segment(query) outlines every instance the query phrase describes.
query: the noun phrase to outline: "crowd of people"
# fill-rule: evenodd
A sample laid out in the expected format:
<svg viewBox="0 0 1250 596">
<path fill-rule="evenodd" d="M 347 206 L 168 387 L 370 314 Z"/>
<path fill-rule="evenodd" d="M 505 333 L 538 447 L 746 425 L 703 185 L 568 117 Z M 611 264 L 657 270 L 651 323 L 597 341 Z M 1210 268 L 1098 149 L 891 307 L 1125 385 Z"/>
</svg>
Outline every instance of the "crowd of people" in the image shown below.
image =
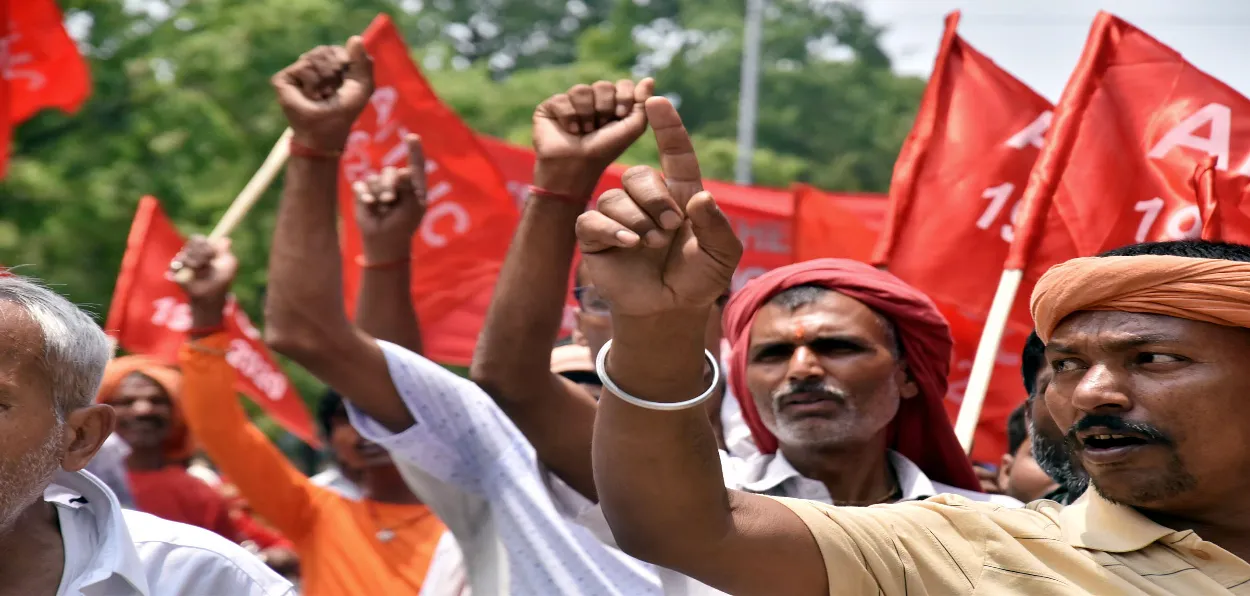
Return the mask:
<svg viewBox="0 0 1250 596">
<path fill-rule="evenodd" d="M 1240 401 L 1250 390 L 1250 247 L 1197 241 L 1138 244 L 1057 265 L 1039 281 L 1030 305 L 1037 329 L 1024 347 L 1021 375 L 1029 397 L 1009 419 L 1009 449 L 992 480 L 974 471 L 943 408 L 953 344 L 950 329 L 930 298 L 883 270 L 845 259 L 815 259 L 772 270 L 729 293 L 743 245 L 701 181 L 698 158 L 675 107 L 646 80 L 580 84 L 539 104 L 534 117 L 535 181 L 503 268 L 467 380 L 423 357 L 420 327 L 410 297 L 411 240 L 426 210 L 421 139 L 408 137 L 409 163 L 354 184 L 357 220 L 364 236 L 363 279 L 353 318 L 344 308 L 337 222 L 338 158 L 373 89 L 372 64 L 358 37 L 344 47 L 316 47 L 272 79 L 293 137 L 269 264 L 264 331 L 267 343 L 328 385 L 316 414 L 335 465 L 309 478 L 250 422 L 236 394 L 223 313 L 238 266 L 227 240 L 192 239 L 170 267 L 194 273 L 182 282 L 193 320 L 176 369 L 140 356 L 114 357 L 109 339 L 89 316 L 33 279 L 0 276 L 0 578 L 0 594 L 184 595 L 415 595 L 1250 594 L 1250 453 Z M 662 167 L 633 167 L 587 211 L 599 177 L 650 127 Z M 574 338 L 557 344 L 572 269 L 578 310 Z"/>
</svg>

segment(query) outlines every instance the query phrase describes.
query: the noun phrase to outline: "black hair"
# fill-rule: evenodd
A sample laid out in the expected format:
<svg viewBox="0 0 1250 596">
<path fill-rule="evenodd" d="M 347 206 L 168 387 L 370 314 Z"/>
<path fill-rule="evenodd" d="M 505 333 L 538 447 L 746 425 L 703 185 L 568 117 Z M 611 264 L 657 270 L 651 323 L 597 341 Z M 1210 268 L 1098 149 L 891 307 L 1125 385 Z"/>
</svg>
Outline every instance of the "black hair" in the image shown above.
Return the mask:
<svg viewBox="0 0 1250 596">
<path fill-rule="evenodd" d="M 317 422 L 322 432 L 324 437 L 329 438 L 333 429 L 335 420 L 347 417 L 345 402 L 340 393 L 328 388 L 317 404 L 316 413 Z"/>
<path fill-rule="evenodd" d="M 826 294 L 836 291 L 826 287 L 815 284 L 801 284 L 786 289 L 772 296 L 767 303 L 776 305 L 791 311 L 813 304 Z M 875 310 L 870 309 L 882 322 L 884 329 L 886 343 L 890 346 L 895 358 L 902 358 L 903 352 L 902 345 L 893 321 Z"/>
<path fill-rule="evenodd" d="M 1123 256 L 1175 256 L 1191 258 L 1218 259 L 1245 262 L 1250 262 L 1250 247 L 1236 244 L 1196 240 L 1184 240 L 1180 241 L 1154 242 L 1127 245 L 1101 253 L 1098 257 Z"/>
<path fill-rule="evenodd" d="M 1046 364 L 1044 355 L 1045 347 L 1037 333 L 1033 330 L 1027 339 L 1022 352 L 1022 358 L 1021 371 L 1026 392 L 1031 398 L 1037 389 L 1036 383 L 1038 375 Z"/>
<path fill-rule="evenodd" d="M 1021 404 L 1008 416 L 1007 423 L 1008 454 L 1014 455 L 1025 441 L 1028 440 L 1028 430 L 1025 415 L 1027 404 Z"/>
</svg>

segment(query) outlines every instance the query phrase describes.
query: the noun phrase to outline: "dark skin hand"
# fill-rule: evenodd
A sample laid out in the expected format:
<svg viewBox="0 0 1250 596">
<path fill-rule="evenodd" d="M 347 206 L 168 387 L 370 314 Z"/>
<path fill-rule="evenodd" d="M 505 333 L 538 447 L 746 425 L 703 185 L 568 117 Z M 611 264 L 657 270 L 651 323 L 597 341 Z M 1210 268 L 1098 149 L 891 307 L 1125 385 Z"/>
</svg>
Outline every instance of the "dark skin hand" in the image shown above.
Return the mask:
<svg viewBox="0 0 1250 596">
<path fill-rule="evenodd" d="M 713 303 L 728 287 L 743 249 L 730 223 L 702 187 L 699 167 L 692 143 L 674 107 L 664 98 L 651 98 L 644 106 L 658 146 L 663 176 L 649 168 L 632 168 L 624 177 L 624 190 L 606 192 L 594 210 L 578 218 L 576 233 L 592 281 L 613 306 L 614 343 L 607 357 L 606 372 L 625 391 L 644 400 L 675 403 L 700 394 L 707 386 L 703 375 L 705 322 Z M 619 546 L 629 554 L 688 575 L 730 594 L 829 594 L 821 551 L 803 522 L 783 504 L 766 497 L 725 489 L 714 434 L 702 407 L 673 411 L 657 411 L 633 406 L 605 390 L 596 416 L 593 451 L 595 481 L 603 510 Z"/>
<path fill-rule="evenodd" d="M 266 305 L 266 340 L 275 351 L 285 354 L 352 401 L 356 406 L 391 431 L 401 431 L 413 424 L 413 419 L 394 386 L 383 353 L 372 337 L 352 324 L 344 314 L 336 207 L 339 170 L 332 161 L 304 156 L 290 157 L 270 259 L 270 282 Z M 305 54 L 297 62 L 276 75 L 272 81 L 296 142 L 324 151 L 342 151 L 353 123 L 367 104 L 374 88 L 372 63 L 359 38 L 352 38 L 345 47 L 319 47 Z"/>
<path fill-rule="evenodd" d="M 538 459 L 579 493 L 596 500 L 590 454 L 596 399 L 581 386 L 550 372 L 550 351 L 560 329 L 575 241 L 573 229 L 586 204 L 535 195 L 529 200 L 506 258 L 469 374 L 500 406 L 537 450 Z M 647 125 L 642 103 L 653 94 L 653 81 L 645 79 L 636 84 L 628 80 L 574 86 L 567 92 L 552 96 L 537 107 L 533 121 L 534 146 L 538 157 L 535 172 L 535 186 L 574 198 L 588 198 L 605 169 L 642 135 Z"/>
</svg>

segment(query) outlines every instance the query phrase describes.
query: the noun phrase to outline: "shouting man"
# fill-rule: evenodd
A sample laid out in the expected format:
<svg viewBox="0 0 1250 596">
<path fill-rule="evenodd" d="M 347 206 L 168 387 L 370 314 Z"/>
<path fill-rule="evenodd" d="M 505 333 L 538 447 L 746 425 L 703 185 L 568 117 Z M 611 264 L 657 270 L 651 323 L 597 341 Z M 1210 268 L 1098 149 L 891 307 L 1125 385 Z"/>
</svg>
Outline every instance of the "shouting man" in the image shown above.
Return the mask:
<svg viewBox="0 0 1250 596">
<path fill-rule="evenodd" d="M 679 570 L 733 594 L 951 594 L 1250 594 L 1250 480 L 1246 430 L 1250 417 L 1243 403 L 1250 390 L 1250 247 L 1199 242 L 1135 245 L 1097 257 L 1076 259 L 1052 268 L 1036 285 L 1031 309 L 1054 376 L 1044 394 L 1050 412 L 1094 488 L 1066 507 L 1047 500 L 1014 510 L 946 494 L 924 501 L 867 508 L 845 507 L 726 491 L 720 486 L 711 433 L 695 405 L 706 394 L 700 318 L 729 281 L 741 250 L 725 217 L 692 177 L 668 176 L 684 184 L 653 202 L 631 192 L 628 202 L 581 216 L 577 230 L 592 278 L 613 304 L 615 343 L 598 369 L 607 387 L 595 425 L 595 481 L 609 522 L 622 548 L 638 557 Z M 686 220 L 662 249 L 637 243 L 645 228 L 637 214 L 672 209 Z"/>
</svg>

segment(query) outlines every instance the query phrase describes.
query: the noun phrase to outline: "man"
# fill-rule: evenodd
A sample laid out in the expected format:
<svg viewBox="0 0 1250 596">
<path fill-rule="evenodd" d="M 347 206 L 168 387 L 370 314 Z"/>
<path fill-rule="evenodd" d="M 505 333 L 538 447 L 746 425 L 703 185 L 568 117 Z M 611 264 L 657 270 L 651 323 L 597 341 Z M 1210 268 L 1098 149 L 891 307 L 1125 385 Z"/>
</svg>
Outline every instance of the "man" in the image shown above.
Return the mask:
<svg viewBox="0 0 1250 596">
<path fill-rule="evenodd" d="M 579 217 L 578 236 L 591 279 L 613 305 L 614 342 L 600 371 L 605 383 L 594 436 L 595 481 L 608 521 L 622 548 L 640 558 L 681 571 L 733 594 L 1143 594 L 1249 594 L 1250 586 L 1250 476 L 1246 432 L 1250 413 L 1243 403 L 1250 389 L 1250 247 L 1198 242 L 1139 245 L 1055 266 L 1037 282 L 1031 309 L 1054 374 L 1045 394 L 1047 406 L 1094 487 L 1069 507 L 1039 500 L 1027 508 L 1004 508 L 947 494 L 925 501 L 867 508 L 839 507 L 721 489 L 710 430 L 690 398 L 704 395 L 701 317 L 729 281 L 742 250 L 729 223 L 700 186 L 694 153 L 684 144 L 681 159 L 665 165 L 670 192 L 649 196 L 638 192 Z M 636 215 L 657 208 L 677 211 L 686 223 L 659 246 L 639 247 L 638 238 L 655 228 Z M 662 98 L 647 102 L 650 123 L 657 133 L 680 130 L 679 120 Z"/>
<path fill-rule="evenodd" d="M 295 134 L 272 249 L 266 323 L 267 339 L 276 350 L 287 355 L 352 401 L 349 413 L 364 436 L 390 449 L 410 486 L 439 515 L 460 542 L 473 594 L 565 594 L 642 595 L 658 593 L 658 581 L 648 566 L 605 546 L 556 507 L 551 491 L 573 492 L 540 471 L 534 449 L 484 392 L 474 384 L 392 342 L 419 336 L 408 284 L 394 273 L 405 272 L 416 222 L 409 217 L 395 220 L 391 245 L 365 254 L 365 285 L 377 282 L 381 301 L 359 314 L 354 327 L 344 314 L 336 221 L 337 157 L 372 90 L 372 65 L 357 37 L 344 48 L 317 48 L 274 78 L 279 100 Z M 620 83 L 612 103 L 596 114 L 623 135 L 644 128 L 645 120 L 631 84 Z M 354 189 L 379 209 L 409 209 L 412 204 L 390 188 L 397 172 L 384 169 L 379 179 Z M 551 341 L 541 351 L 541 367 L 548 369 Z M 588 417 L 575 432 L 589 442 Z M 622 118 L 615 117 L 617 102 L 624 108 Z"/>
<path fill-rule="evenodd" d="M 1026 503 L 1044 497 L 1058 490 L 1059 486 L 1039 465 L 1033 456 L 1027 418 L 1028 403 L 1019 405 L 1010 415 L 1007 422 L 1008 452 L 1003 455 L 998 474 L 997 482 L 1004 494 Z"/>
<path fill-rule="evenodd" d="M 134 355 L 111 359 L 105 369 L 96 400 L 114 407 L 117 420 L 117 433 L 129 449 L 126 461 L 127 480 L 137 509 L 169 520 L 202 527 L 237 543 L 251 542 L 281 571 L 288 571 L 291 562 L 290 543 L 235 509 L 227 498 L 215 488 L 190 472 L 187 465 L 194 451 L 194 442 L 187 428 L 181 397 L 186 385 L 180 372 L 146 356 Z"/>
<path fill-rule="evenodd" d="M 336 449 L 331 446 L 332 463 L 322 471 L 310 477 L 310 481 L 315 485 L 324 487 L 350 499 L 360 499 L 362 495 L 359 486 L 362 471 L 351 466 L 338 454 Z M 323 436 L 329 437 L 337 424 L 345 423 L 349 424 L 345 403 L 342 397 L 332 389 L 328 389 L 317 404 L 316 417 Z"/>
<path fill-rule="evenodd" d="M 133 511 L 124 511 L 104 484 L 82 470 L 113 430 L 115 415 L 110 406 L 91 403 L 112 351 L 110 341 L 88 316 L 57 294 L 24 278 L 0 275 L 0 387 L 4 415 L 0 417 L 0 507 L 0 594 L 104 594 L 123 596 L 234 594 L 253 596 L 295 595 L 293 587 L 240 547 L 211 532 Z"/>
<path fill-rule="evenodd" d="M 1045 347 L 1036 332 L 1032 332 L 1026 341 L 1022 356 L 1022 371 L 1027 397 L 1024 411 L 1034 459 L 1050 478 L 1058 484 L 1057 488 L 1042 497 L 1066 505 L 1073 503 L 1087 488 L 1088 478 L 1065 444 L 1064 433 L 1058 426 L 1046 406 L 1045 393 L 1053 374 L 1053 370 L 1045 358 Z"/>
<path fill-rule="evenodd" d="M 420 594 L 437 545 L 446 528 L 413 494 L 382 447 L 362 439 L 344 417 L 333 421 L 327 440 L 340 458 L 362 471 L 362 500 L 349 499 L 312 484 L 248 419 L 234 389 L 236 373 L 226 358 L 231 338 L 224 325 L 228 293 L 237 269 L 237 261 L 228 249 L 228 241 L 213 243 L 195 236 L 174 261 L 196 274 L 182 285 L 189 299 L 193 332 L 178 356 L 184 373 L 183 402 L 188 425 L 202 447 L 256 513 L 291 538 L 302 568 L 302 588 L 312 595 Z"/>
</svg>

